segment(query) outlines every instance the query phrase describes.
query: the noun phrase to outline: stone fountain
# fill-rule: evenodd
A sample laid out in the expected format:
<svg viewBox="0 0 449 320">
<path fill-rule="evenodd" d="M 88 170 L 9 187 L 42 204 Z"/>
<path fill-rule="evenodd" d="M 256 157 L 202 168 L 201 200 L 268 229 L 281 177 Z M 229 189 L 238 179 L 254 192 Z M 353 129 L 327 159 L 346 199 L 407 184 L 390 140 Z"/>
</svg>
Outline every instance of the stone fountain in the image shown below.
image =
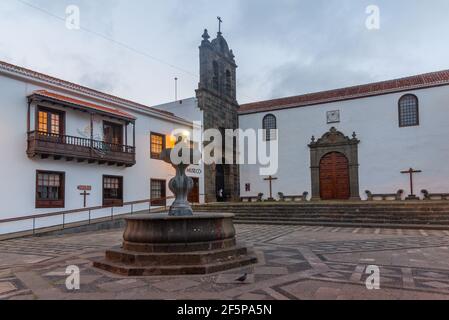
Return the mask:
<svg viewBox="0 0 449 320">
<path fill-rule="evenodd" d="M 257 262 L 256 257 L 248 253 L 247 248 L 236 243 L 236 234 L 233 222 L 234 214 L 224 213 L 208 213 L 194 214 L 187 198 L 193 187 L 193 180 L 184 172 L 199 156 L 190 149 L 190 161 L 177 161 L 176 165 L 171 159 L 175 149 L 165 149 L 160 158 L 176 168 L 176 175 L 169 183 L 169 187 L 175 196 L 175 200 L 168 213 L 134 215 L 125 217 L 126 225 L 122 247 L 108 250 L 104 259 L 94 262 L 95 267 L 118 274 L 128 276 L 174 275 L 189 274 L 208 274 L 249 265 Z M 182 151 L 187 149 L 177 149 L 178 155 L 182 156 Z"/>
</svg>

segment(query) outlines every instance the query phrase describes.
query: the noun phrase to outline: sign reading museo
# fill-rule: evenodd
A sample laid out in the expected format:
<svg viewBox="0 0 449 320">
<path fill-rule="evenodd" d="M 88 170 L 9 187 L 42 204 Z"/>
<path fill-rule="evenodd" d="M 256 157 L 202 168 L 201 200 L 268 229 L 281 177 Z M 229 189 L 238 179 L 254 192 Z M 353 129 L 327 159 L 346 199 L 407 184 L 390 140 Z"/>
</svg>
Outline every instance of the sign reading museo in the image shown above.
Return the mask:
<svg viewBox="0 0 449 320">
<path fill-rule="evenodd" d="M 193 168 L 188 168 L 186 171 L 189 173 L 196 174 L 200 175 L 202 172 L 202 170 L 201 169 Z"/>
</svg>

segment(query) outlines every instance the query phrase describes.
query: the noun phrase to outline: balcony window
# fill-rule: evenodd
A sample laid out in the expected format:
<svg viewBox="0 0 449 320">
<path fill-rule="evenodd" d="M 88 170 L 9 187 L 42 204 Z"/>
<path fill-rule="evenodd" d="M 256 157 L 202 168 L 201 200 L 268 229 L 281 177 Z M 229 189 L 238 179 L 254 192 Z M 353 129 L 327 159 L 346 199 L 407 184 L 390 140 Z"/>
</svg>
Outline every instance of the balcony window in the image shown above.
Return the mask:
<svg viewBox="0 0 449 320">
<path fill-rule="evenodd" d="M 117 145 L 122 145 L 123 143 L 123 126 L 119 124 L 108 122 L 104 122 L 103 125 L 104 138 L 104 142 L 105 142 Z"/>
<path fill-rule="evenodd" d="M 123 177 L 113 176 L 103 176 L 103 206 L 123 206 Z"/>
<path fill-rule="evenodd" d="M 151 158 L 154 159 L 160 159 L 160 156 L 162 152 L 165 148 L 165 136 L 160 134 L 155 133 L 151 133 L 151 138 L 150 136 L 151 144 Z"/>
<path fill-rule="evenodd" d="M 64 135 L 63 121 L 64 123 L 64 113 L 62 112 L 44 108 L 38 108 L 38 120 L 37 118 L 38 125 L 38 132 L 42 133 L 54 135 Z"/>
<path fill-rule="evenodd" d="M 37 171 L 36 186 L 36 208 L 64 208 L 64 201 L 65 193 L 64 195 L 65 174 L 61 172 L 57 172 Z"/>
</svg>

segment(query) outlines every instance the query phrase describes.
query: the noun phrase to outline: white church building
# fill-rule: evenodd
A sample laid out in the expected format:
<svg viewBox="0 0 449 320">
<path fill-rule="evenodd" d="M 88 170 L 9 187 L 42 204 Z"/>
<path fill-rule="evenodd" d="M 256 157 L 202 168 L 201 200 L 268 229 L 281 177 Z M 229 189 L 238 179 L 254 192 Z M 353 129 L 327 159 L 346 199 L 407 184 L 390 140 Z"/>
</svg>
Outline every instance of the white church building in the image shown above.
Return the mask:
<svg viewBox="0 0 449 320">
<path fill-rule="evenodd" d="M 279 171 L 273 185 L 274 191 L 289 194 L 300 194 L 304 191 L 310 192 L 313 200 L 366 199 L 366 189 L 376 194 L 390 194 L 402 189 L 408 195 L 410 191 L 410 176 L 401 172 L 411 169 L 422 172 L 413 175 L 416 195 L 423 189 L 433 193 L 449 193 L 449 167 L 446 163 L 449 156 L 449 145 L 446 140 L 449 135 L 449 71 L 442 71 L 399 79 L 346 88 L 242 105 L 239 112 L 240 128 L 277 128 L 279 143 Z M 241 185 L 250 184 L 255 187 L 252 192 L 267 192 L 265 184 L 254 166 L 242 166 L 241 171 Z M 251 194 L 251 191 L 242 190 L 242 195 Z"/>
<path fill-rule="evenodd" d="M 2 157 L 0 169 L 0 234 L 39 228 L 61 223 L 61 215 L 16 221 L 21 217 L 39 217 L 43 214 L 73 210 L 80 213 L 63 216 L 63 223 L 106 217 L 112 213 L 117 214 L 149 209 L 148 199 L 159 200 L 152 206 L 164 206 L 171 195 L 166 184 L 175 175 L 171 166 L 159 160 L 159 154 L 173 142 L 171 134 L 176 128 L 192 133 L 195 120 L 201 129 L 277 129 L 276 134 L 266 134 L 266 140 L 278 140 L 278 170 L 272 177 L 272 197 L 308 194 L 307 200 L 367 200 L 367 189 L 373 194 L 393 194 L 402 189 L 401 200 L 411 194 L 410 181 L 412 176 L 415 196 L 424 188 L 432 193 L 449 193 L 449 143 L 449 71 L 441 71 L 394 80 L 241 105 L 236 102 L 236 65 L 233 54 L 220 32 L 212 42 L 206 30 L 200 49 L 200 82 L 195 97 L 151 107 L 117 97 L 4 62 L 0 62 L 0 109 L 3 115 L 0 121 Z M 256 197 L 262 193 L 265 200 L 270 197 L 268 177 L 259 175 L 260 165 L 210 166 L 199 165 L 189 168 L 189 175 L 194 179 L 195 187 L 188 199 L 193 202 L 237 201 L 242 197 Z M 411 175 L 404 172 L 410 169 L 416 172 Z"/>
<path fill-rule="evenodd" d="M 267 134 L 267 140 L 278 140 L 278 171 L 272 178 L 272 195 L 275 199 L 280 192 L 285 196 L 299 196 L 307 192 L 309 200 L 367 200 L 369 190 L 371 194 L 398 194 L 401 200 L 411 195 L 409 170 L 418 171 L 412 175 L 415 196 L 422 198 L 421 189 L 433 193 L 449 193 L 449 166 L 445 164 L 449 158 L 449 145 L 446 140 L 449 135 L 449 70 L 344 88 L 240 105 L 238 109 L 238 128 L 243 130 L 252 129 L 278 130 L 276 135 Z M 270 184 L 265 176 L 260 175 L 260 165 L 244 164 L 239 166 L 239 197 L 256 197 L 262 192 L 264 200 L 270 197 Z M 157 106 L 157 108 L 169 111 L 192 121 L 203 121 L 205 110 L 199 104 L 197 97 Z M 218 53 L 212 57 L 202 54 L 200 58 L 200 69 L 205 69 L 205 65 L 217 64 L 219 70 L 228 68 L 229 60 L 225 41 L 220 32 L 216 38 L 224 41 L 224 45 L 218 46 L 212 40 L 212 50 Z M 218 97 L 226 91 L 226 79 L 218 80 Z M 199 87 L 208 82 L 207 75 L 200 71 L 201 77 Z M 199 51 L 208 49 L 208 37 L 204 41 Z M 217 72 L 213 79 L 220 77 L 221 73 Z M 232 49 L 229 54 L 233 59 Z"/>
</svg>

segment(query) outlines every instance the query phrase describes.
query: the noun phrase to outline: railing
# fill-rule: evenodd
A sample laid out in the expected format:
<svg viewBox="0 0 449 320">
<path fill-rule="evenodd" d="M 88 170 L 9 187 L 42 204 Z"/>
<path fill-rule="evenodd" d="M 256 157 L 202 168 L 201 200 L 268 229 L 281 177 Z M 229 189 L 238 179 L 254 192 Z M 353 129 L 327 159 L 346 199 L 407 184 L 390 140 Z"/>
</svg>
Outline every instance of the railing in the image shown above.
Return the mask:
<svg viewBox="0 0 449 320">
<path fill-rule="evenodd" d="M 102 216 L 97 219 L 104 219 L 109 218 L 112 222 L 117 215 L 114 211 L 115 208 L 122 208 L 129 206 L 131 211 L 127 213 L 121 213 L 118 215 L 133 214 L 144 210 L 135 211 L 135 205 L 144 204 L 148 203 L 148 209 L 150 213 L 156 211 L 167 210 L 167 200 L 175 199 L 174 195 L 169 197 L 154 199 L 148 199 L 123 203 L 123 206 L 118 207 L 114 206 L 100 206 L 77 209 L 44 214 L 34 215 L 0 220 L 0 225 L 8 223 L 28 221 L 32 222 L 32 227 L 27 230 L 19 231 L 22 232 L 32 231 L 33 236 L 36 234 L 36 230 L 42 228 L 36 228 L 36 223 L 38 219 L 54 217 L 61 217 L 63 223 L 45 227 L 43 228 L 55 228 L 61 226 L 60 230 L 65 230 L 67 225 L 66 221 L 68 215 L 83 213 L 88 213 L 88 219 L 72 222 L 70 223 L 75 223 L 88 222 L 82 225 L 90 225 L 92 222 L 92 213 L 99 210 L 110 209 L 110 216 Z M 165 201 L 165 205 L 152 209 L 153 203 L 160 203 L 161 201 Z"/>
<path fill-rule="evenodd" d="M 129 165 L 135 163 L 135 147 L 111 143 L 87 138 L 36 131 L 28 132 L 28 153 L 32 156 L 39 154 L 46 154 L 64 156 L 64 157 L 83 158 L 99 161 L 110 161 L 123 162 Z"/>
<path fill-rule="evenodd" d="M 33 136 L 35 140 L 49 142 L 54 142 L 54 143 L 92 148 L 101 151 L 105 152 L 112 151 L 116 152 L 133 153 L 135 152 L 135 147 L 130 146 L 111 143 L 87 138 L 65 135 L 56 134 L 38 131 L 32 131 L 27 135 Z"/>
</svg>

